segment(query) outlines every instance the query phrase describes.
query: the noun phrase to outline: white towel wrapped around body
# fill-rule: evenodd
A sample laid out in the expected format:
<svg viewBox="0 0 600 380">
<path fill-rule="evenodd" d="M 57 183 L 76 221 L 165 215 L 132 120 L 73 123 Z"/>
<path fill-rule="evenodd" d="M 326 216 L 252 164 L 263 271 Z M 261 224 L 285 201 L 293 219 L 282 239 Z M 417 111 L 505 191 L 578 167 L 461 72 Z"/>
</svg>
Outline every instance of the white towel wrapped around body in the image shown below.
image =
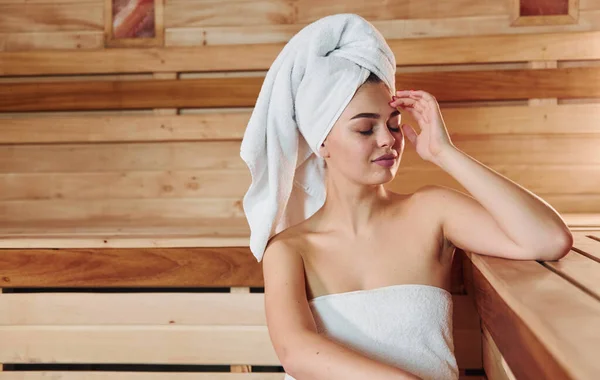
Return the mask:
<svg viewBox="0 0 600 380">
<path fill-rule="evenodd" d="M 453 298 L 451 293 L 444 289 L 429 285 L 415 284 L 400 284 L 366 290 L 320 296 L 310 301 L 309 304 L 316 323 L 318 333 L 339 344 L 357 351 L 370 358 L 402 369 L 424 380 L 457 380 L 459 376 L 459 369 L 455 353 L 453 321 Z M 293 376 L 286 373 L 283 380 L 296 380 Z"/>
<path fill-rule="evenodd" d="M 318 150 L 333 126 L 358 89 L 373 72 L 389 87 L 391 97 L 395 88 L 396 63 L 394 55 L 381 34 L 365 19 L 355 14 L 337 14 L 322 18 L 308 25 L 291 38 L 274 61 L 267 73 L 241 143 L 240 156 L 250 169 L 252 182 L 243 200 L 243 208 L 250 227 L 250 248 L 257 260 L 261 261 L 268 241 L 272 236 L 310 217 L 324 205 L 326 193 L 324 161 Z"/>
</svg>

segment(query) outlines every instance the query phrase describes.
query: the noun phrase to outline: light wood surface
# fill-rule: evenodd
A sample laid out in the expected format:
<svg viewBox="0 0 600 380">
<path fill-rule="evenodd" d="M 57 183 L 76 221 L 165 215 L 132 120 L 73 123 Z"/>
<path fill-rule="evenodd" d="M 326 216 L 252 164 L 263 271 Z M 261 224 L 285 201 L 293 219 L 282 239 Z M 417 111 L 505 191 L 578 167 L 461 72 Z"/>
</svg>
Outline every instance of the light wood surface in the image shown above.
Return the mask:
<svg viewBox="0 0 600 380">
<path fill-rule="evenodd" d="M 568 256 L 557 262 L 516 261 L 468 253 L 473 267 L 478 312 L 495 343 L 516 378 L 589 379 L 593 379 L 600 371 L 600 365 L 595 358 L 600 338 L 599 330 L 594 327 L 600 325 L 600 298 L 597 293 L 599 260 L 572 251 Z M 577 240 L 573 246 L 579 251 L 584 251 L 579 244 L 583 236 L 597 233 L 593 231 L 576 231 Z M 594 240 L 599 247 L 600 240 Z"/>
</svg>

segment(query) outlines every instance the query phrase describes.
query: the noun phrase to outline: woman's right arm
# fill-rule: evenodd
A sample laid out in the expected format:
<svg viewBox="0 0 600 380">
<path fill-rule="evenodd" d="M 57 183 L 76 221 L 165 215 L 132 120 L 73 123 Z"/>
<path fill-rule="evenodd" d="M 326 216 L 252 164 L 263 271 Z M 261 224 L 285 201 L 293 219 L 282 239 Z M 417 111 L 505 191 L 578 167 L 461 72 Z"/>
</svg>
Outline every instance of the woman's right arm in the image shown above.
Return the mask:
<svg viewBox="0 0 600 380">
<path fill-rule="evenodd" d="M 339 379 L 352 380 L 372 379 L 377 380 L 414 380 L 420 378 L 401 369 L 369 358 L 351 349 L 318 334 L 314 320 L 307 299 L 304 275 L 303 258 L 283 241 L 275 240 L 268 245 L 263 257 L 263 272 L 265 287 L 265 310 L 270 338 L 279 359 L 286 372 L 298 380 L 335 380 Z"/>
</svg>

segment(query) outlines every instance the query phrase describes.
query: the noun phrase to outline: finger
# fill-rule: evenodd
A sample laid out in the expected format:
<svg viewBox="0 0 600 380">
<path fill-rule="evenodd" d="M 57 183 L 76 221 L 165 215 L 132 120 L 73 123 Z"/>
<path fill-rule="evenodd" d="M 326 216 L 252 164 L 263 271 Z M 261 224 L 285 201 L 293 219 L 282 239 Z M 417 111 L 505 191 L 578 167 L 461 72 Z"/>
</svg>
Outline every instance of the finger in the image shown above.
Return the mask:
<svg viewBox="0 0 600 380">
<path fill-rule="evenodd" d="M 407 124 L 403 124 L 401 128 L 402 128 L 403 131 L 405 136 L 406 136 L 413 146 L 416 146 L 417 138 L 417 134 L 413 128 L 409 125 Z"/>
<path fill-rule="evenodd" d="M 427 121 L 425 119 L 423 114 L 417 110 L 411 107 L 400 107 L 401 109 L 406 111 L 410 113 L 415 119 L 419 124 L 419 125 Z"/>
<path fill-rule="evenodd" d="M 398 106 L 404 106 L 408 108 L 409 107 L 415 110 L 424 116 L 426 116 L 428 106 L 419 100 L 409 99 L 401 99 L 399 100 L 398 101 Z"/>
<path fill-rule="evenodd" d="M 437 101 L 434 96 L 429 93 L 425 91 L 419 90 L 400 90 L 402 91 L 397 91 L 398 95 L 410 98 L 417 99 L 421 99 L 427 102 L 432 104 L 436 104 L 438 102 Z"/>
</svg>

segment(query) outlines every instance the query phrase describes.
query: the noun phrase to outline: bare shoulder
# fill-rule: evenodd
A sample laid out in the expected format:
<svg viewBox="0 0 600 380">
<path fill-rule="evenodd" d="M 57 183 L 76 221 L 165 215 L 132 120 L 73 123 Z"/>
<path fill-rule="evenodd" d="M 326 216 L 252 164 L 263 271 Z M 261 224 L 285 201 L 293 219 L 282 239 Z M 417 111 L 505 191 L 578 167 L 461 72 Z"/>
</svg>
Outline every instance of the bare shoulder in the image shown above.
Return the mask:
<svg viewBox="0 0 600 380">
<path fill-rule="evenodd" d="M 270 338 L 280 361 L 284 366 L 289 362 L 290 352 L 294 351 L 298 337 L 308 331 L 316 332 L 316 326 L 307 299 L 303 258 L 295 246 L 293 237 L 288 233 L 282 233 L 272 238 L 267 247 L 263 256 L 263 273 L 265 289 L 265 311 Z"/>
<path fill-rule="evenodd" d="M 444 209 L 448 206 L 448 202 L 452 200 L 452 193 L 456 190 L 437 185 L 426 185 L 419 188 L 404 201 L 407 204 L 400 209 L 406 210 L 401 218 L 406 218 L 410 220 L 411 228 L 416 228 L 415 233 L 433 234 L 444 243 L 443 228 Z"/>
<path fill-rule="evenodd" d="M 466 204 L 475 203 L 473 198 L 469 195 L 455 189 L 438 185 L 427 185 L 418 189 L 415 193 L 415 202 L 421 213 L 427 217 L 430 222 L 443 229 L 444 222 L 452 210 L 460 209 Z M 443 239 L 448 239 L 445 235 Z"/>
<path fill-rule="evenodd" d="M 452 202 L 454 197 L 457 195 L 463 195 L 465 194 L 454 189 L 439 185 L 429 184 L 419 188 L 415 193 L 415 198 L 421 205 L 425 204 L 429 204 L 432 206 L 441 206 L 445 202 Z M 428 207 L 428 209 L 432 209 L 434 207 Z"/>
</svg>

